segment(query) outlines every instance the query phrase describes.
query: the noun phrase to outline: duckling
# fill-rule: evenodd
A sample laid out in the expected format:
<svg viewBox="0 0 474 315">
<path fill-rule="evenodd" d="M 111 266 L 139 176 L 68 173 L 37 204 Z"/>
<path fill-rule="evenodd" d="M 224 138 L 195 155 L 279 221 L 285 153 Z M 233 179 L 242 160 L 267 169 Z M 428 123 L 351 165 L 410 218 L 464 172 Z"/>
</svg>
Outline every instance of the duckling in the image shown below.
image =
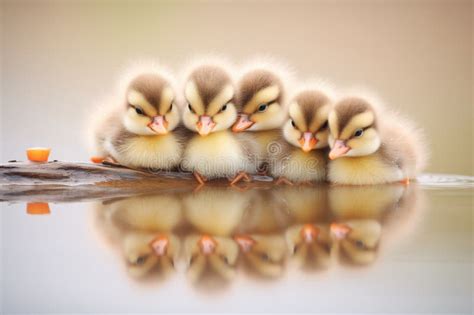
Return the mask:
<svg viewBox="0 0 474 315">
<path fill-rule="evenodd" d="M 284 208 L 284 201 L 272 191 L 262 191 L 254 193 L 251 200 L 252 206 L 248 208 L 243 219 L 237 234 L 234 234 L 234 239 L 239 245 L 242 256 L 248 267 L 262 276 L 271 277 L 279 276 L 283 273 L 287 250 L 285 240 L 282 232 L 288 224 L 289 217 Z"/>
<path fill-rule="evenodd" d="M 302 267 L 317 268 L 324 268 L 328 267 L 330 262 L 331 240 L 327 221 L 330 213 L 327 198 L 327 186 L 308 187 L 304 186 L 286 186 L 278 189 L 280 193 L 287 202 L 288 211 L 293 218 L 293 224 L 286 228 L 285 235 L 289 251 L 293 261 L 298 265 Z"/>
<path fill-rule="evenodd" d="M 330 229 L 334 244 L 333 251 L 348 261 L 352 263 L 364 265 L 373 262 L 377 256 L 380 241 L 382 234 L 382 223 L 387 214 L 398 208 L 408 187 L 401 185 L 378 185 L 376 186 L 333 186 L 329 191 L 329 203 L 333 219 Z"/>
<path fill-rule="evenodd" d="M 149 168 L 159 170 L 171 170 L 179 165 L 183 149 L 184 128 L 178 128 L 180 120 L 180 113 L 175 101 L 175 92 L 173 86 L 173 79 L 161 68 L 154 66 L 132 69 L 125 79 L 126 83 L 121 87 L 120 96 L 114 100 L 110 100 L 96 111 L 97 116 L 93 120 L 93 137 L 95 152 L 102 159 L 109 159 L 122 165 L 133 168 Z"/>
<path fill-rule="evenodd" d="M 121 250 L 127 263 L 127 268 L 130 274 L 135 277 L 142 277 L 159 266 L 163 274 L 167 274 L 173 270 L 180 251 L 180 241 L 173 231 L 181 222 L 182 218 L 181 204 L 177 196 L 168 194 L 164 195 L 153 195 L 139 196 L 117 200 L 110 202 L 104 202 L 99 208 L 104 214 L 104 223 L 114 226 L 116 242 L 120 244 Z"/>
<path fill-rule="evenodd" d="M 284 236 L 279 232 L 269 234 L 237 234 L 233 237 L 238 244 L 245 260 L 252 269 L 256 271 L 261 275 L 267 277 L 278 277 L 283 273 L 285 260 L 287 252 L 287 248 Z"/>
<path fill-rule="evenodd" d="M 265 171 L 268 160 L 268 148 L 270 144 L 278 140 L 280 136 L 282 126 L 287 117 L 287 111 L 284 98 L 285 92 L 282 80 L 276 73 L 264 67 L 259 67 L 250 70 L 242 76 L 237 85 L 237 94 L 236 101 L 239 112 L 239 117 L 232 127 L 233 132 L 251 131 L 258 144 L 258 150 L 257 155 L 259 162 L 259 170 Z"/>
<path fill-rule="evenodd" d="M 329 267 L 331 260 L 331 250 L 332 242 L 329 227 L 327 224 L 304 223 L 306 224 L 296 224 L 288 228 L 285 234 L 290 253 L 299 266 L 313 268 L 325 268 Z"/>
<path fill-rule="evenodd" d="M 328 178 L 330 182 L 338 184 L 361 185 L 382 184 L 402 181 L 408 183 L 409 179 L 414 179 L 424 166 L 426 157 L 424 145 L 420 132 L 409 123 L 396 115 L 375 107 L 375 103 L 359 97 L 346 97 L 338 101 L 329 116 L 330 135 L 329 142 L 331 149 L 329 154 L 330 162 L 328 168 Z"/>
<path fill-rule="evenodd" d="M 319 90 L 304 90 L 296 95 L 289 105 L 289 118 L 283 127 L 283 137 L 272 150 L 270 161 L 270 174 L 274 177 L 279 177 L 278 183 L 283 183 L 321 181 L 325 180 L 326 174 L 326 162 L 325 149 L 328 145 L 327 141 L 329 132 L 327 119 L 331 106 L 331 100 L 326 94 Z"/>
<path fill-rule="evenodd" d="M 220 275 L 225 280 L 231 279 L 235 273 L 235 267 L 239 251 L 236 242 L 232 239 L 232 235 L 237 227 L 240 223 L 250 201 L 250 196 L 247 192 L 242 193 L 234 190 L 221 187 L 216 187 L 208 186 L 183 198 L 183 203 L 186 217 L 188 222 L 197 231 L 188 235 L 184 242 L 184 252 L 185 258 L 188 264 L 188 275 L 194 281 L 200 279 L 206 271 Z"/>
<path fill-rule="evenodd" d="M 371 219 L 361 219 L 357 220 L 349 220 L 342 223 L 332 223 L 330 227 L 331 234 L 336 243 L 339 248 L 338 252 L 351 262 L 356 264 L 363 265 L 369 264 L 373 262 L 377 256 L 378 246 L 382 232 L 382 227 L 379 221 Z"/>
<path fill-rule="evenodd" d="M 224 68 L 216 65 L 205 64 L 194 68 L 186 80 L 184 93 L 188 104 L 183 114 L 183 123 L 188 129 L 198 134 L 190 138 L 183 155 L 182 169 L 193 172 L 197 181 L 202 184 L 209 179 L 227 177 L 232 185 L 243 179 L 250 180 L 248 173 L 254 173 L 256 169 L 255 153 L 257 145 L 250 135 L 237 135 L 233 133 L 229 129 L 237 118 L 237 112 L 234 102 L 234 87 L 230 76 Z"/>
</svg>

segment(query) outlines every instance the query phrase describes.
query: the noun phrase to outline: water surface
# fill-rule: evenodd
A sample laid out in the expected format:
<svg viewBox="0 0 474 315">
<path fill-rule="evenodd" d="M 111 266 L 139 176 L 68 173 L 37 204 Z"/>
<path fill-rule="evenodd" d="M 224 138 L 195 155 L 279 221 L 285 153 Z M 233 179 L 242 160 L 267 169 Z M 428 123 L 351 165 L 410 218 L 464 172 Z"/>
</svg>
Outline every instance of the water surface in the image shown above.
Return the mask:
<svg viewBox="0 0 474 315">
<path fill-rule="evenodd" d="M 270 189 L 239 189 L 224 187 L 206 187 L 197 190 L 148 194 L 83 203 L 50 203 L 48 214 L 37 214 L 24 203 L 2 203 L 1 221 L 2 229 L 2 257 L 1 288 L 4 313 L 75 312 L 83 313 L 118 312 L 185 312 L 210 311 L 231 312 L 423 312 L 472 313 L 473 250 L 472 243 L 472 202 L 473 178 L 438 175 L 422 175 L 416 184 L 363 187 L 297 186 L 276 186 Z"/>
</svg>

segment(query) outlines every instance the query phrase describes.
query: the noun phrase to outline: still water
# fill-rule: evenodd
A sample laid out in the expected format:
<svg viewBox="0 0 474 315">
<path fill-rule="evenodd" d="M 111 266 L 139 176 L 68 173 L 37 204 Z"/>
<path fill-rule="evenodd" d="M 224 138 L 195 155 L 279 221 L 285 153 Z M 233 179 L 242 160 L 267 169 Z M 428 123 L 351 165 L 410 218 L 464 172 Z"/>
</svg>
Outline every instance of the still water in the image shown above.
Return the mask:
<svg viewBox="0 0 474 315">
<path fill-rule="evenodd" d="M 241 189 L 209 186 L 192 191 L 166 192 L 81 203 L 49 203 L 50 213 L 37 215 L 23 203 L 4 201 L 1 205 L 2 246 L 1 251 L 1 285 L 3 313 L 75 313 L 186 312 L 426 312 L 472 313 L 473 277 L 472 215 L 473 177 L 423 175 L 417 183 L 368 187 L 300 186 L 276 186 L 271 189 Z"/>
</svg>

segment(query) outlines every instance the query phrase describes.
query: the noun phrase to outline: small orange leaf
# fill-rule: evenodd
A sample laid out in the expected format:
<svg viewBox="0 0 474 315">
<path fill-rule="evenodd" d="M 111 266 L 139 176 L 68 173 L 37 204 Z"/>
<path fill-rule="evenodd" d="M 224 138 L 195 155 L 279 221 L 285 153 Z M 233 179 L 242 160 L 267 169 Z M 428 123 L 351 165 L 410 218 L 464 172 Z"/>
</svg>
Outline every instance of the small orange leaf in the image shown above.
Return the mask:
<svg viewBox="0 0 474 315">
<path fill-rule="evenodd" d="M 51 149 L 49 148 L 35 147 L 33 148 L 28 148 L 27 151 L 27 156 L 30 161 L 37 162 L 47 162 Z"/>
<path fill-rule="evenodd" d="M 27 213 L 31 215 L 41 215 L 50 214 L 50 210 L 49 205 L 48 203 L 40 202 L 29 202 L 31 203 L 27 203 Z"/>
<path fill-rule="evenodd" d="M 92 156 L 90 159 L 91 162 L 94 163 L 98 164 L 103 162 L 105 159 L 104 157 L 96 156 Z"/>
</svg>

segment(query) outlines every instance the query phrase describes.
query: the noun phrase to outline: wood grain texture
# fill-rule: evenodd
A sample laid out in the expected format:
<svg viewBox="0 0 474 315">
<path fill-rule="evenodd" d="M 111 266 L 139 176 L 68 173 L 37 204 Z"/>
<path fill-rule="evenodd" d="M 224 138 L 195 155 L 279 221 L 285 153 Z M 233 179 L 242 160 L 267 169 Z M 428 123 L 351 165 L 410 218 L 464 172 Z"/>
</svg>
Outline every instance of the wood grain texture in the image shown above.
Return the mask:
<svg viewBox="0 0 474 315">
<path fill-rule="evenodd" d="M 124 167 L 107 164 L 96 164 L 55 161 L 43 163 L 20 162 L 14 161 L 6 164 L 0 164 L 0 202 L 42 201 L 49 202 L 69 202 L 103 200 L 119 197 L 123 197 L 160 191 L 187 191 L 196 189 L 197 184 L 191 173 L 179 172 L 151 172 L 129 169 Z M 252 176 L 253 182 L 239 184 L 235 189 L 246 188 L 267 188 L 273 186 L 272 178 L 264 176 Z M 228 181 L 224 180 L 209 181 L 206 185 L 221 186 L 229 186 Z"/>
</svg>

